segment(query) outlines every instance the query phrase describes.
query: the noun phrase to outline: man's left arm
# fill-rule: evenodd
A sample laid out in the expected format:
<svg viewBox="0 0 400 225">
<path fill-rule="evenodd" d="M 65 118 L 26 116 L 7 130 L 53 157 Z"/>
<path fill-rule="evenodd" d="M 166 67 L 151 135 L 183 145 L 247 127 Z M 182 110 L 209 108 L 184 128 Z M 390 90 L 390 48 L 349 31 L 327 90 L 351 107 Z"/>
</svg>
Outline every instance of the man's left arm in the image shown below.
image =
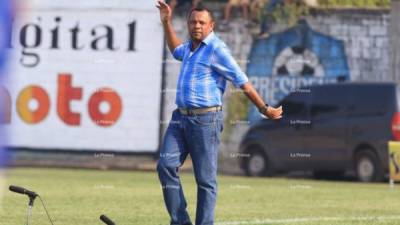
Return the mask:
<svg viewBox="0 0 400 225">
<path fill-rule="evenodd" d="M 256 105 L 256 106 L 262 114 L 271 119 L 280 119 L 282 116 L 282 107 L 275 108 L 270 106 L 267 106 L 263 100 L 259 95 L 252 85 L 248 80 L 248 79 L 232 56 L 229 50 L 225 44 L 215 49 L 212 56 L 212 62 L 211 67 L 228 80 L 229 80 L 233 83 L 235 87 L 239 87 L 243 90 L 245 95 L 249 98 L 252 103 Z"/>
<path fill-rule="evenodd" d="M 275 108 L 265 104 L 263 100 L 259 95 L 253 86 L 250 82 L 246 82 L 246 83 L 240 86 L 247 98 L 253 102 L 253 103 L 259 110 L 262 114 L 271 119 L 278 119 L 282 118 L 282 114 L 283 110 L 282 111 L 282 106 Z"/>
</svg>

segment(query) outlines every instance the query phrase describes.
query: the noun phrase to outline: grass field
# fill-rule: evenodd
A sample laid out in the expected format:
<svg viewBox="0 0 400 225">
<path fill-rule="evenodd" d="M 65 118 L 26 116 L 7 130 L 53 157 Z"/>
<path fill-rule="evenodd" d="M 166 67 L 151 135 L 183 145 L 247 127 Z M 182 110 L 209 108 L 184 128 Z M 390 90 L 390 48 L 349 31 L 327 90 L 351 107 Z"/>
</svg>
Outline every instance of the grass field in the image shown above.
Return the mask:
<svg viewBox="0 0 400 225">
<path fill-rule="evenodd" d="M 335 182 L 279 178 L 253 178 L 225 176 L 219 175 L 219 193 L 216 212 L 216 224 L 224 225 L 255 224 L 304 224 L 317 225 L 322 224 L 337 225 L 400 224 L 400 185 L 392 189 L 386 183 L 376 184 L 366 184 L 351 182 Z M 158 178 L 156 172 L 82 170 L 74 169 L 48 169 L 18 168 L 7 171 L 2 201 L 0 211 L 0 225 L 25 225 L 27 197 L 13 193 L 8 191 L 8 185 L 12 184 L 22 186 L 33 190 L 41 194 L 56 225 L 89 225 L 102 224 L 98 218 L 100 214 L 106 214 L 120 225 L 168 225 L 168 216 L 165 210 Z M 194 222 L 195 209 L 196 187 L 194 179 L 191 173 L 181 174 L 182 180 L 189 206 L 190 214 Z M 33 215 L 32 225 L 41 225 L 50 224 L 47 219 L 39 200 L 36 200 Z"/>
</svg>

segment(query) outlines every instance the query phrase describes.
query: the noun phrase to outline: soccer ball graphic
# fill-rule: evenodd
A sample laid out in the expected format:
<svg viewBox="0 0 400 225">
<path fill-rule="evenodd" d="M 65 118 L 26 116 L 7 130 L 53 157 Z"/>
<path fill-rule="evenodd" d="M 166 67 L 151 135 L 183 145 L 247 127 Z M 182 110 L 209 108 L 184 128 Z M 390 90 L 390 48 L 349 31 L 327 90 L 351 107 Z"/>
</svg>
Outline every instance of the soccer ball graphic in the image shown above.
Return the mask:
<svg viewBox="0 0 400 225">
<path fill-rule="evenodd" d="M 318 58 L 315 53 L 303 47 L 288 47 L 281 52 L 276 58 L 274 63 L 273 72 L 273 76 L 307 76 L 324 77 L 324 71 L 323 67 L 320 63 Z"/>
</svg>

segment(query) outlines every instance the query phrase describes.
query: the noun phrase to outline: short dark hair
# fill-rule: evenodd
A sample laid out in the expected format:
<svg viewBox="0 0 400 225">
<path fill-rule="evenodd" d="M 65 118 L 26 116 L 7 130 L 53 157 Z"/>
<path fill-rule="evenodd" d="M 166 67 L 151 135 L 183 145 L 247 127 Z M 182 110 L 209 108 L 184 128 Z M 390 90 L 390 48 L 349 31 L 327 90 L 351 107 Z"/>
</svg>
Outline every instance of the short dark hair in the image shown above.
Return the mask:
<svg viewBox="0 0 400 225">
<path fill-rule="evenodd" d="M 194 11 L 200 12 L 205 11 L 209 14 L 210 17 L 212 22 L 216 21 L 215 20 L 214 16 L 212 12 L 212 11 L 205 7 L 201 5 L 200 6 L 193 8 L 189 11 L 187 15 L 187 19 L 189 19 L 191 15 Z"/>
</svg>

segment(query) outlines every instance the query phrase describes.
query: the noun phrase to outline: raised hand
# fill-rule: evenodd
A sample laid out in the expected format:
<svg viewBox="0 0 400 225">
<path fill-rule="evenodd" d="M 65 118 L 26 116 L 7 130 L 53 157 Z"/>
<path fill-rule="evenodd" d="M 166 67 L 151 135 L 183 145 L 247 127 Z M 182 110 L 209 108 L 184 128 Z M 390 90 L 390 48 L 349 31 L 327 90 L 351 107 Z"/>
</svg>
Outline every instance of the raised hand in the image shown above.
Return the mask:
<svg viewBox="0 0 400 225">
<path fill-rule="evenodd" d="M 163 1 L 158 1 L 156 7 L 159 9 L 160 13 L 160 19 L 162 23 L 168 22 L 171 21 L 172 15 L 172 11 L 168 4 L 167 4 Z"/>
</svg>

